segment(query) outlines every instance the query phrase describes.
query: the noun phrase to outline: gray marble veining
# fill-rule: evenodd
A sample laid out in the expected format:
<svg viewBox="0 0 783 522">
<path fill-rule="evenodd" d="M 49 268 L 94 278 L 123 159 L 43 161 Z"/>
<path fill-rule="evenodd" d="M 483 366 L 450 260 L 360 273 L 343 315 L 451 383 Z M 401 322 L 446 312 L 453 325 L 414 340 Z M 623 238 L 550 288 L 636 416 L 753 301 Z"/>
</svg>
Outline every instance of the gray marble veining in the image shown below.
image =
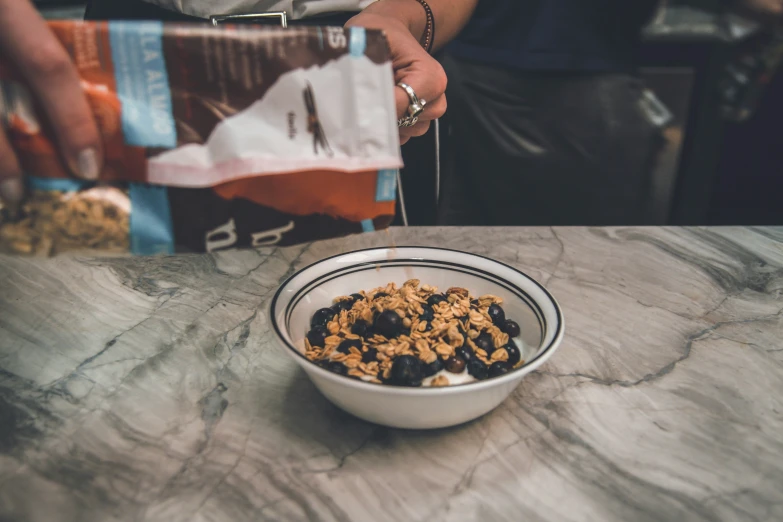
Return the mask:
<svg viewBox="0 0 783 522">
<path fill-rule="evenodd" d="M 394 229 L 395 243 L 445 246 L 491 256 L 524 270 L 547 285 L 564 308 L 568 334 L 559 352 L 494 413 L 462 427 L 434 432 L 406 432 L 372 426 L 340 412 L 323 399 L 291 360 L 272 344 L 264 307 L 280 281 L 297 268 L 341 250 L 388 244 L 384 232 L 291 248 L 161 258 L 59 259 L 40 261 L 0 258 L 0 520 L 61 521 L 131 521 L 354 520 L 358 521 L 545 520 L 572 521 L 783 520 L 783 229 L 634 229 Z"/>
</svg>

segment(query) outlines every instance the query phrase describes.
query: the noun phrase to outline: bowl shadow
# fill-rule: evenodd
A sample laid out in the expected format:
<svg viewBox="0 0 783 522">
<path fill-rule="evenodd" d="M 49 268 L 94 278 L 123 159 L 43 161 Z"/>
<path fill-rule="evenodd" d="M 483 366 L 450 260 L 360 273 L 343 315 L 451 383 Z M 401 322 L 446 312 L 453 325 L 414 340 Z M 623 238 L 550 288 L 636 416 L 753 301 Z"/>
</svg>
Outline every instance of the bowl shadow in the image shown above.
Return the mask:
<svg viewBox="0 0 783 522">
<path fill-rule="evenodd" d="M 482 417 L 457 426 L 430 430 L 413 430 L 393 428 L 371 423 L 358 418 L 337 407 L 325 398 L 310 380 L 303 370 L 299 369 L 295 378 L 291 379 L 283 397 L 283 410 L 288 413 L 282 416 L 280 426 L 289 436 L 306 441 L 313 445 L 322 445 L 341 462 L 358 451 L 371 448 L 378 451 L 377 455 L 388 455 L 389 459 L 393 458 L 395 447 L 407 445 L 433 444 L 445 437 L 451 437 L 463 430 L 468 430 L 484 420 L 491 412 Z"/>
</svg>

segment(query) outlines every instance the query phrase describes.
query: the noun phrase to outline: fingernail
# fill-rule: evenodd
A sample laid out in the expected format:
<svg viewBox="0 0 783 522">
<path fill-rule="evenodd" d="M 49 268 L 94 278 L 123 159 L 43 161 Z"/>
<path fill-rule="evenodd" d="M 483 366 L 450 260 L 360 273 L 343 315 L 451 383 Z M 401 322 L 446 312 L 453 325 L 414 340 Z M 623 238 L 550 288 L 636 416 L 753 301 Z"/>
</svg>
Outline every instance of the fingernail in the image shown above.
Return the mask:
<svg viewBox="0 0 783 522">
<path fill-rule="evenodd" d="M 81 151 L 78 156 L 78 176 L 87 180 L 97 180 L 99 176 L 99 167 L 97 154 L 95 150 L 90 148 Z"/>
<path fill-rule="evenodd" d="M 0 182 L 0 198 L 5 202 L 10 204 L 19 202 L 22 200 L 24 193 L 24 189 L 22 179 L 18 177 L 11 177 L 13 178 L 8 178 Z"/>
</svg>

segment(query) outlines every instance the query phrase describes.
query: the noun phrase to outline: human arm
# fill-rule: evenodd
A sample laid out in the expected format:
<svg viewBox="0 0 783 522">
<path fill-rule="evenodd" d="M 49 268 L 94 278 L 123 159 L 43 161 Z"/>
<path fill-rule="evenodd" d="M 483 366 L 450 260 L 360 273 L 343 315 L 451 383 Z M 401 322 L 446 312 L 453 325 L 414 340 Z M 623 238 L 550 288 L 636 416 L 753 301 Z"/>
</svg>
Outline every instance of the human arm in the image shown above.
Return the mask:
<svg viewBox="0 0 783 522">
<path fill-rule="evenodd" d="M 445 73 L 439 63 L 424 50 L 420 43 L 426 30 L 426 14 L 421 4 L 415 0 L 379 0 L 351 19 L 346 26 L 358 26 L 382 30 L 386 33 L 392 56 L 392 63 L 395 75 L 395 83 L 404 82 L 412 87 L 420 99 L 424 99 L 427 103 L 417 125 L 399 129 L 402 143 L 415 136 L 426 134 L 431 121 L 443 115 L 447 107 L 445 95 L 447 81 Z M 426 0 L 432 10 L 435 23 L 435 38 L 433 49 L 441 48 L 457 35 L 467 22 L 475 9 L 478 0 Z M 398 117 L 403 117 L 407 111 L 409 100 L 403 89 L 398 88 L 394 90 Z"/>
<path fill-rule="evenodd" d="M 355 18 L 364 19 L 371 17 L 379 17 L 378 23 L 383 24 L 382 20 L 393 20 L 403 24 L 417 41 L 421 41 L 426 29 L 426 19 L 424 9 L 420 3 L 415 0 L 379 0 L 369 6 Z M 433 46 L 433 52 L 440 49 L 454 38 L 466 24 L 475 10 L 478 0 L 426 0 L 432 10 L 437 29 Z"/>
</svg>

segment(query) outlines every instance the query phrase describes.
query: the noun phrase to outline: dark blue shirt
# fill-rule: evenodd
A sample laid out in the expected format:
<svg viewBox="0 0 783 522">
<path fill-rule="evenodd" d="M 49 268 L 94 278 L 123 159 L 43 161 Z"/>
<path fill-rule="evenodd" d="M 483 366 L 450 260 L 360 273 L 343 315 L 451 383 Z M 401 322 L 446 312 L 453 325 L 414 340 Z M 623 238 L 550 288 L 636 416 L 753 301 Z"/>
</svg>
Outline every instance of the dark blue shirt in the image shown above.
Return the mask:
<svg viewBox="0 0 783 522">
<path fill-rule="evenodd" d="M 474 62 L 491 64 L 526 70 L 575 71 L 624 71 L 634 68 L 642 29 L 655 11 L 658 0 L 479 0 L 475 14 L 462 33 L 448 48 L 454 56 Z"/>
</svg>

